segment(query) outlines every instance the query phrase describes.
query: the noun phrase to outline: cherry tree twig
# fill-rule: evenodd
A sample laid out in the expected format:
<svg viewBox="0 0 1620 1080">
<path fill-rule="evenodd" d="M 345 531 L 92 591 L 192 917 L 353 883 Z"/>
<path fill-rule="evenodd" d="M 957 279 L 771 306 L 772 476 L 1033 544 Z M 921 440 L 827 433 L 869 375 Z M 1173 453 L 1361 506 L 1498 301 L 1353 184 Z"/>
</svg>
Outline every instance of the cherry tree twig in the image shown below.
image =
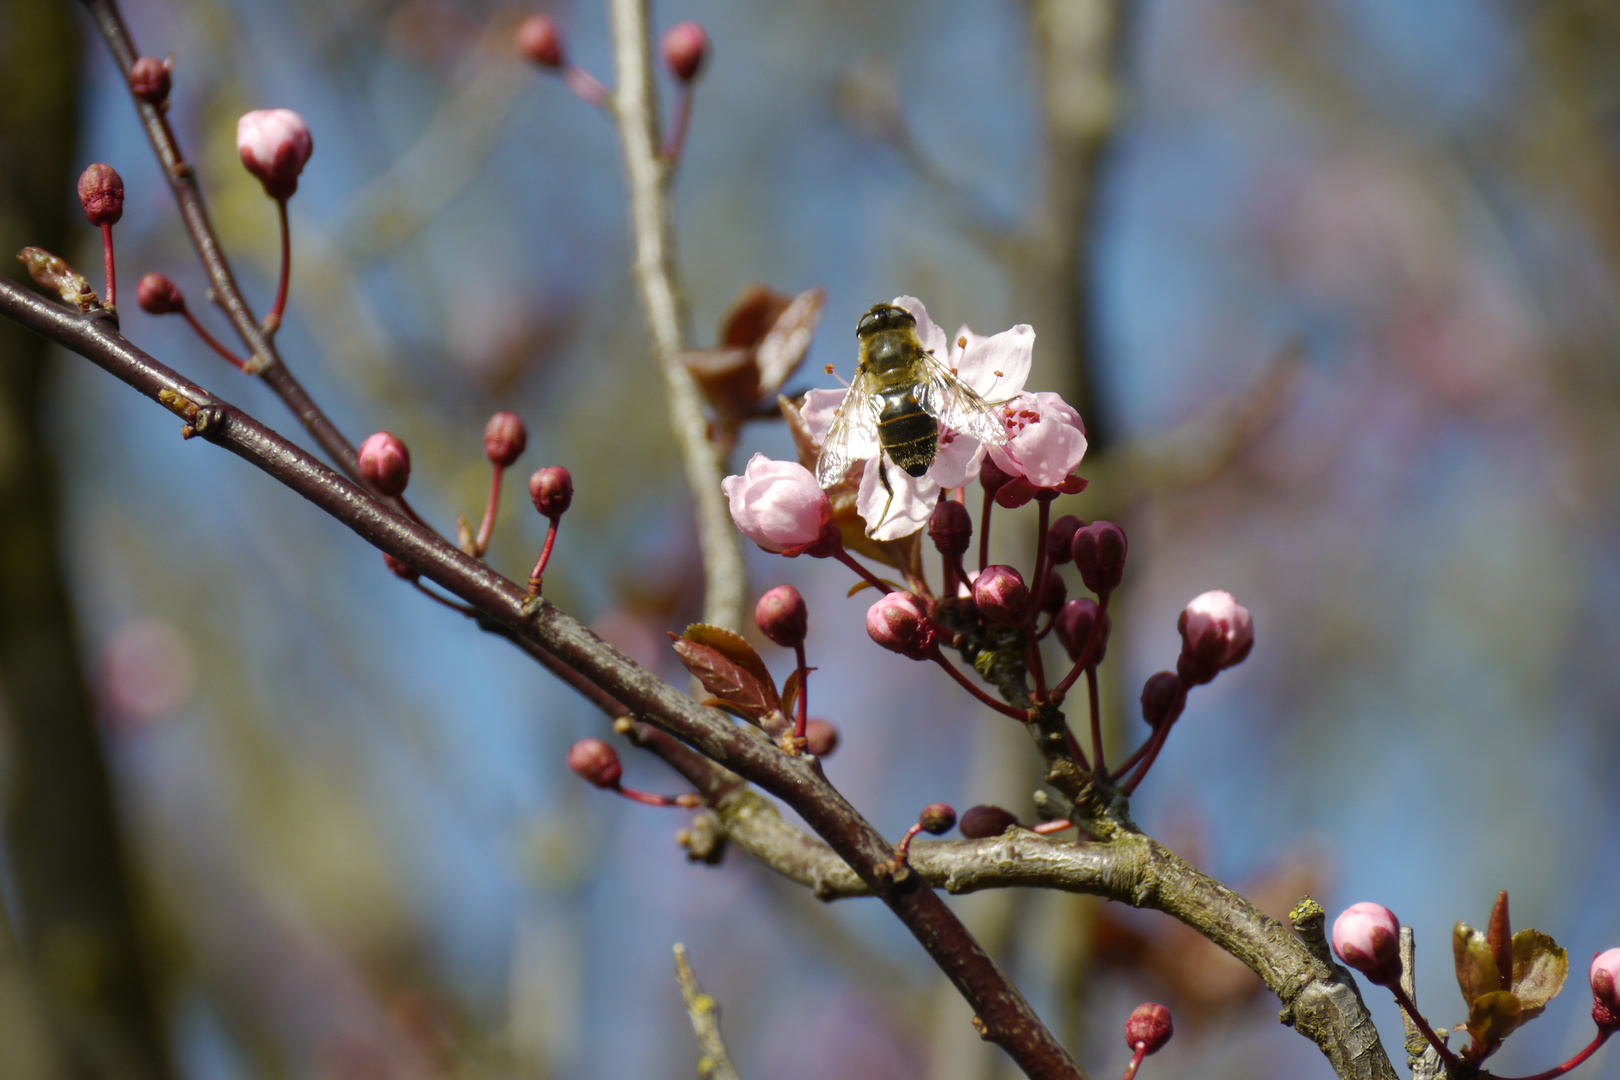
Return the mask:
<svg viewBox="0 0 1620 1080">
<path fill-rule="evenodd" d="M 474 608 L 479 618 L 531 651 L 544 651 L 632 713 L 786 802 L 899 918 L 973 1008 L 982 1036 L 1002 1047 L 1033 1080 L 1077 1080 L 1085 1075 L 936 892 L 916 874 L 895 871 L 891 846 L 825 778 L 813 758 L 784 755 L 763 731 L 739 725 L 658 679 L 575 620 L 365 491 L 248 414 L 189 382 L 123 338 L 113 317 L 98 308 L 80 315 L 0 279 L 0 313 L 86 358 L 184 419 L 187 432 L 229 450 L 328 513 L 364 539 Z"/>
<path fill-rule="evenodd" d="M 722 454 L 710 438 L 698 388 L 689 370 L 676 359 L 690 344 L 690 312 L 676 257 L 674 222 L 670 204 L 671 164 L 662 157 L 651 37 L 646 0 L 610 0 L 609 6 L 617 86 L 610 100 L 623 151 L 634 249 L 633 268 L 658 363 L 664 377 L 670 419 L 694 500 L 705 576 L 703 621 L 740 631 L 743 626 L 747 581 L 741 543 L 719 485 L 725 473 Z"/>
<path fill-rule="evenodd" d="M 731 1061 L 719 1028 L 719 1007 L 713 997 L 703 992 L 690 967 L 684 945 L 678 943 L 673 947 L 677 980 L 683 999 L 702 1053 L 698 1063 L 698 1075 L 705 1080 L 741 1080 Z"/>
</svg>

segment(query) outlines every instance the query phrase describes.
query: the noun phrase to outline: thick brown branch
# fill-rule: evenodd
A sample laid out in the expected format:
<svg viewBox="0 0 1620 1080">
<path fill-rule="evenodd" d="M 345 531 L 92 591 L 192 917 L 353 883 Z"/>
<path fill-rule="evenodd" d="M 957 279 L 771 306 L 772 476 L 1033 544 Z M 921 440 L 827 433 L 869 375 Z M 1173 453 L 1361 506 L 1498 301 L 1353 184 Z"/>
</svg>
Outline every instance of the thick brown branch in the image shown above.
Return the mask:
<svg viewBox="0 0 1620 1080">
<path fill-rule="evenodd" d="M 0 279 L 0 312 L 88 359 L 184 419 L 187 430 L 234 453 L 316 505 L 365 539 L 476 609 L 481 617 L 522 643 L 550 654 L 630 711 L 779 798 L 797 811 L 907 927 L 974 1009 L 983 1036 L 1001 1046 L 1032 1079 L 1073 1080 L 1084 1074 L 938 895 L 914 873 L 894 873 L 891 845 L 827 782 L 812 759 L 785 755 L 762 731 L 739 725 L 690 699 L 617 651 L 580 623 L 544 601 L 532 600 L 523 588 L 376 499 L 252 417 L 189 383 L 122 337 L 106 313 L 78 316 Z"/>
</svg>

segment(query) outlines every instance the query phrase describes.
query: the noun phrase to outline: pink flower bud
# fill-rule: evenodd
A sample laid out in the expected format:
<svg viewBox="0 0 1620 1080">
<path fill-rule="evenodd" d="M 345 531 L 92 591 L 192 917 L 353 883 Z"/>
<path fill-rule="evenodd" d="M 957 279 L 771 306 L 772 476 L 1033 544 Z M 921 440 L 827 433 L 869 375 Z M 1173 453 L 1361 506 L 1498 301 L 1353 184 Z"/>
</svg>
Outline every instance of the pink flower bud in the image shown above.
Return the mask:
<svg viewBox="0 0 1620 1080">
<path fill-rule="evenodd" d="M 1174 710 L 1183 691 L 1179 677 L 1174 672 L 1162 671 L 1152 676 L 1145 682 L 1140 698 L 1143 720 L 1155 731 Z"/>
<path fill-rule="evenodd" d="M 292 110 L 279 108 L 253 111 L 240 117 L 237 133 L 237 147 L 244 166 L 262 182 L 267 195 L 278 200 L 288 199 L 296 192 L 299 178 L 313 151 L 312 135 L 301 116 Z"/>
<path fill-rule="evenodd" d="M 1078 529 L 1073 535 L 1071 553 L 1085 586 L 1099 596 L 1111 593 L 1122 580 L 1128 545 L 1124 531 L 1111 522 L 1099 521 Z"/>
<path fill-rule="evenodd" d="M 928 533 L 937 550 L 947 558 L 960 558 L 970 547 L 973 529 L 970 512 L 960 503 L 949 499 L 937 505 L 931 513 L 928 524 Z"/>
<path fill-rule="evenodd" d="M 1231 594 L 1222 590 L 1214 590 L 1200 595 L 1190 602 L 1179 617 L 1178 628 L 1183 639 L 1183 646 L 1176 669 L 1187 685 L 1200 685 L 1211 681 L 1218 672 L 1242 662 L 1250 652 L 1254 638 L 1252 618 L 1248 610 L 1238 604 Z"/>
<path fill-rule="evenodd" d="M 171 87 L 171 64 L 151 56 L 142 56 L 135 61 L 130 70 L 129 81 L 132 93 L 140 100 L 155 106 L 160 106 L 167 100 Z"/>
<path fill-rule="evenodd" d="M 805 732 L 808 752 L 820 758 L 829 757 L 838 747 L 840 740 L 839 730 L 828 721 L 817 718 L 808 720 Z"/>
<path fill-rule="evenodd" d="M 568 767 L 577 775 L 598 788 L 613 788 L 618 785 L 622 774 L 622 766 L 614 749 L 604 741 L 594 738 L 586 738 L 578 741 L 572 745 L 567 756 Z"/>
<path fill-rule="evenodd" d="M 700 73 L 706 59 L 709 47 L 709 39 L 702 27 L 696 22 L 686 21 L 677 24 L 665 32 L 660 43 L 660 51 L 670 73 L 680 82 L 690 82 Z"/>
<path fill-rule="evenodd" d="M 395 576 L 407 581 L 415 581 L 420 578 L 420 574 L 396 558 L 384 552 L 383 558 L 386 566 Z"/>
<path fill-rule="evenodd" d="M 1592 1014 L 1594 1021 L 1600 1029 L 1609 1030 L 1620 1028 L 1620 948 L 1607 950 L 1595 957 L 1588 973 L 1594 997 Z"/>
<path fill-rule="evenodd" d="M 515 412 L 503 411 L 491 415 L 484 432 L 484 452 L 491 463 L 500 468 L 510 467 L 526 448 L 527 436 L 525 424 Z"/>
<path fill-rule="evenodd" d="M 570 507 L 574 489 L 569 471 L 562 466 L 549 466 L 536 471 L 529 480 L 528 488 L 533 505 L 540 514 L 553 521 L 559 519 Z"/>
<path fill-rule="evenodd" d="M 149 314 L 158 315 L 180 312 L 185 309 L 185 301 L 179 288 L 166 276 L 157 272 L 151 272 L 144 275 L 138 283 L 136 292 L 137 302 L 141 309 Z"/>
<path fill-rule="evenodd" d="M 545 16 L 535 15 L 527 18 L 518 26 L 515 36 L 517 47 L 521 54 L 536 64 L 550 68 L 561 68 L 566 62 L 566 53 L 563 35 L 555 21 Z"/>
<path fill-rule="evenodd" d="M 1072 661 L 1078 661 L 1091 633 L 1099 609 L 1097 603 L 1089 598 L 1077 598 L 1066 603 L 1056 619 L 1054 632 Z M 1100 663 L 1106 652 L 1106 645 L 1111 629 L 1111 618 L 1105 615 L 1102 626 L 1097 629 L 1098 638 L 1092 657 L 1092 663 Z"/>
<path fill-rule="evenodd" d="M 1012 624 L 1024 619 L 1029 601 L 1029 590 L 1018 571 L 1010 566 L 994 565 L 985 568 L 974 580 L 973 591 L 975 604 L 985 619 L 993 623 Z"/>
<path fill-rule="evenodd" d="M 866 628 L 873 641 L 884 648 L 915 660 L 927 659 L 937 644 L 937 634 L 921 601 L 911 593 L 897 591 L 887 595 L 869 608 L 866 620 Z"/>
<path fill-rule="evenodd" d="M 406 488 L 411 468 L 408 449 L 400 439 L 388 432 L 379 432 L 369 436 L 362 444 L 358 453 L 360 471 L 365 480 L 385 496 L 399 496 Z"/>
<path fill-rule="evenodd" d="M 793 586 L 784 584 L 771 589 L 762 595 L 756 606 L 755 615 L 756 624 L 764 635 L 775 644 L 789 648 L 803 645 L 807 631 L 807 607 L 801 594 Z"/>
<path fill-rule="evenodd" d="M 1048 557 L 1054 565 L 1062 565 L 1068 563 L 1072 558 L 1074 536 L 1084 523 L 1073 515 L 1063 515 L 1050 526 L 1047 536 L 1046 549 Z"/>
<path fill-rule="evenodd" d="M 1400 923 L 1390 910 L 1376 903 L 1360 902 L 1345 910 L 1334 922 L 1331 938 L 1334 951 L 1345 964 L 1361 972 L 1376 984 L 1386 986 L 1396 984 L 1402 971 L 1398 948 Z"/>
<path fill-rule="evenodd" d="M 781 553 L 815 544 L 822 537 L 823 527 L 831 522 L 832 508 L 828 497 L 808 470 L 796 462 L 774 461 L 757 452 L 749 462 L 743 475 L 726 477 L 721 486 L 728 499 L 733 520 L 743 534 L 767 552 Z"/>
<path fill-rule="evenodd" d="M 1134 1052 L 1139 1050 L 1146 1055 L 1154 1054 L 1167 1043 L 1173 1034 L 1173 1029 L 1170 1012 L 1165 1006 L 1155 1003 L 1143 1003 L 1133 1010 L 1125 1025 L 1126 1044 Z"/>
<path fill-rule="evenodd" d="M 80 176 L 77 189 L 82 208 L 90 224 L 97 227 L 116 224 L 122 216 L 125 194 L 123 180 L 112 167 L 103 163 L 91 164 Z"/>
<path fill-rule="evenodd" d="M 934 803 L 924 808 L 917 821 L 923 830 L 933 835 L 940 835 L 950 830 L 956 822 L 956 813 L 952 807 L 943 803 Z"/>
<path fill-rule="evenodd" d="M 967 839 L 982 839 L 1001 835 L 1010 827 L 1018 824 L 1017 817 L 1003 808 L 992 805 L 975 805 L 962 814 L 960 822 L 960 833 Z"/>
</svg>

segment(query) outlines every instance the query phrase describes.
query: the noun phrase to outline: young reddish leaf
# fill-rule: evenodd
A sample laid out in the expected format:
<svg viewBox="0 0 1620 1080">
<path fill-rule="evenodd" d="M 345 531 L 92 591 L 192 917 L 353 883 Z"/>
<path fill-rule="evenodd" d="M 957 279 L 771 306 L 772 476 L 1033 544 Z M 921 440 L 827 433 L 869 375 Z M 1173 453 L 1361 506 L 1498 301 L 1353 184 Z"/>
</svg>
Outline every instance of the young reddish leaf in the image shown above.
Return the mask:
<svg viewBox="0 0 1620 1080">
<path fill-rule="evenodd" d="M 1512 932 L 1510 927 L 1507 890 L 1501 890 L 1493 905 L 1486 932 L 1486 938 L 1498 972 L 1501 990 L 1512 990 Z"/>
<path fill-rule="evenodd" d="M 1551 937 L 1533 929 L 1524 929 L 1512 937 L 1512 990 L 1523 1005 L 1529 1019 L 1539 1014 L 1548 1002 L 1561 991 L 1568 973 L 1568 960 L 1566 952 Z"/>
<path fill-rule="evenodd" d="M 801 293 L 779 313 L 757 345 L 757 362 L 761 391 L 765 394 L 775 393 L 802 361 L 821 319 L 826 302 L 826 289 L 818 287 Z"/>
<path fill-rule="evenodd" d="M 749 672 L 760 682 L 771 689 L 773 703 L 780 701 L 775 692 L 775 683 L 764 662 L 755 649 L 739 634 L 725 628 L 707 624 L 695 623 L 688 626 L 682 636 L 686 640 L 705 645 L 718 651 Z"/>
<path fill-rule="evenodd" d="M 784 681 L 782 693 L 782 708 L 784 713 L 789 716 L 793 716 L 797 697 L 799 690 L 799 673 L 796 668 Z"/>
<path fill-rule="evenodd" d="M 1475 1001 L 1484 995 L 1501 991 L 1501 980 L 1491 948 L 1484 933 L 1460 921 L 1454 927 L 1453 941 L 1455 968 L 1460 989 L 1466 1005 L 1472 1008 Z"/>
<path fill-rule="evenodd" d="M 717 649 L 682 638 L 674 638 L 673 646 L 684 666 L 711 693 L 747 718 L 755 721 L 779 705 L 774 687 L 760 682 L 751 672 Z"/>
</svg>

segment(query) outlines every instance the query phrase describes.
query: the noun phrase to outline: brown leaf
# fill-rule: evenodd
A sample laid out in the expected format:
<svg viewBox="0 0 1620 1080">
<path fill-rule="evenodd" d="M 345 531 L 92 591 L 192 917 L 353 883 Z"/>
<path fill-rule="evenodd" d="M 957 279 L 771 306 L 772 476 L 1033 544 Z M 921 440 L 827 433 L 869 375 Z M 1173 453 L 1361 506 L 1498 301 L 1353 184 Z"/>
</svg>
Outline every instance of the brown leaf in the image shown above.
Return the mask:
<svg viewBox="0 0 1620 1080">
<path fill-rule="evenodd" d="M 719 651 L 747 670 L 760 682 L 771 687 L 774 693 L 774 681 L 761 657 L 745 638 L 731 630 L 709 624 L 696 623 L 688 625 L 682 636 L 686 640 L 706 645 Z"/>
<path fill-rule="evenodd" d="M 757 362 L 760 396 L 774 394 L 792 374 L 802 361 L 821 320 L 826 305 L 826 289 L 818 287 L 800 293 L 776 318 L 757 346 Z"/>
<path fill-rule="evenodd" d="M 762 283 L 753 283 L 741 291 L 721 318 L 718 340 L 721 347 L 750 349 L 758 345 L 781 315 L 791 304 L 790 298 Z"/>
<path fill-rule="evenodd" d="M 1568 974 L 1569 965 L 1566 952 L 1551 937 L 1533 929 L 1524 929 L 1512 937 L 1512 989 L 1527 1013 L 1526 1020 L 1540 1014 L 1547 1003 L 1560 992 Z"/>
<path fill-rule="evenodd" d="M 768 683 L 761 683 L 752 673 L 719 650 L 708 645 L 681 638 L 674 638 L 673 647 L 684 666 L 712 694 L 728 706 L 730 710 L 756 721 L 766 713 L 779 707 L 779 700 L 774 687 Z"/>
</svg>

